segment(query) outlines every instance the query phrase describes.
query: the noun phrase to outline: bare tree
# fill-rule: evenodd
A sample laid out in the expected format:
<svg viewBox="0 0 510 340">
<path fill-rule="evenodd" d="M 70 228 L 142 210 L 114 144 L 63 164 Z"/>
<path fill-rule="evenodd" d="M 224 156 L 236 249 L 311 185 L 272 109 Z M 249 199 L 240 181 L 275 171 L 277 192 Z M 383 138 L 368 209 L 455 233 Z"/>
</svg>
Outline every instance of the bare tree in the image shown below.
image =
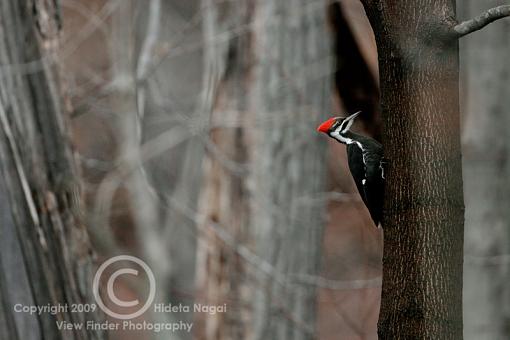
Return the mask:
<svg viewBox="0 0 510 340">
<path fill-rule="evenodd" d="M 464 188 L 466 209 L 465 232 L 464 299 L 464 334 L 466 339 L 501 339 L 510 338 L 510 292 L 508 283 L 510 279 L 510 211 L 509 163 L 510 149 L 508 128 L 510 124 L 508 86 L 509 69 L 508 64 L 504 62 L 510 55 L 508 40 L 510 33 L 510 22 L 505 20 L 461 41 L 461 87 L 463 115 L 463 158 Z M 459 4 L 460 14 L 464 17 L 470 17 L 482 11 L 487 4 L 498 5 L 504 1 L 492 1 L 481 3 L 474 1 L 466 1 Z"/>
<path fill-rule="evenodd" d="M 475 19 L 457 24 L 455 18 L 455 1 L 445 0 L 433 2 L 364 0 L 364 5 L 375 34 L 378 48 L 384 129 L 383 140 L 387 159 L 384 231 L 383 282 L 382 301 L 378 332 L 381 339 L 397 339 L 418 337 L 440 339 L 462 339 L 462 287 L 464 203 L 463 198 L 459 115 L 459 89 L 458 38 L 477 30 L 508 13 L 509 5 L 488 11 Z"/>
<path fill-rule="evenodd" d="M 64 330 L 57 325 L 66 322 L 83 322 L 98 318 L 98 312 L 84 313 L 70 313 L 72 304 L 93 303 L 91 284 L 92 258 L 87 231 L 81 221 L 80 210 L 80 184 L 67 129 L 67 117 L 62 106 L 61 88 L 54 49 L 58 44 L 58 32 L 61 27 L 59 9 L 54 3 L 38 1 L 4 1 L 0 6 L 0 154 L 1 161 L 0 194 L 1 223 L 0 228 L 0 294 L 1 298 L 0 317 L 0 338 L 8 339 L 103 339 L 102 331 L 82 329 Z M 53 306 L 60 310 L 32 314 L 19 312 L 20 306 Z"/>
</svg>

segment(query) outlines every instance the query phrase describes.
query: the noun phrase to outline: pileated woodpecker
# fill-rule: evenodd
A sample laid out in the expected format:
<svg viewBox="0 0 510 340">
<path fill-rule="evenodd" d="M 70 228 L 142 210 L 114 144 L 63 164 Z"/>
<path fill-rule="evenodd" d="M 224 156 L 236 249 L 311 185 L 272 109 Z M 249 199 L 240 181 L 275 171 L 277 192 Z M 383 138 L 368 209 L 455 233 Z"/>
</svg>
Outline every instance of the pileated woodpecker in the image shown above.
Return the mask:
<svg viewBox="0 0 510 340">
<path fill-rule="evenodd" d="M 341 143 L 346 144 L 347 150 L 349 168 L 359 192 L 370 213 L 375 225 L 379 227 L 382 215 L 384 192 L 384 172 L 383 149 L 381 144 L 374 139 L 349 131 L 353 123 L 360 111 L 345 118 L 339 117 L 330 118 L 319 126 L 317 130 L 326 134 Z"/>
</svg>

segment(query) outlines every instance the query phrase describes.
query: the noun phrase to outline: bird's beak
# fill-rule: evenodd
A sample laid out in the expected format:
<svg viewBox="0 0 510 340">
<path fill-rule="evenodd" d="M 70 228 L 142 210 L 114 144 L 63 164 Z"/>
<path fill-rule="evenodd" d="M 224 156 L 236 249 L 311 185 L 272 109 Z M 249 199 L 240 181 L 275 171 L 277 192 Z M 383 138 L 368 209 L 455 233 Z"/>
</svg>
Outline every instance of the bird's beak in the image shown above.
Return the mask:
<svg viewBox="0 0 510 340">
<path fill-rule="evenodd" d="M 362 111 L 359 111 L 347 117 L 345 120 L 348 121 L 354 120 L 361 112 Z"/>
<path fill-rule="evenodd" d="M 328 133 L 331 127 L 334 123 L 337 118 L 335 117 L 336 118 L 331 118 L 327 120 L 318 126 L 317 131 L 319 132 Z"/>
</svg>

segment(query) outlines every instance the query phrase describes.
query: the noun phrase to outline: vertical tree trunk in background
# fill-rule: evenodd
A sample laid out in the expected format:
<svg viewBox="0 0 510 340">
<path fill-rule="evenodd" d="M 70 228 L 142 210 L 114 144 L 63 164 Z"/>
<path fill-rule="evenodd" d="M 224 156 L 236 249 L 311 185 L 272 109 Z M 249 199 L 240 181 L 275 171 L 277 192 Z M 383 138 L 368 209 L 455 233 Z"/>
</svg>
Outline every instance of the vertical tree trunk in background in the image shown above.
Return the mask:
<svg viewBox="0 0 510 340">
<path fill-rule="evenodd" d="M 466 252 L 464 274 L 464 300 L 465 338 L 475 340 L 510 339 L 510 276 L 509 261 L 510 255 L 510 187 L 508 179 L 510 175 L 510 116 L 508 112 L 510 101 L 508 90 L 509 73 L 507 60 L 510 53 L 508 39 L 510 32 L 510 21 L 503 20 L 461 40 L 461 57 L 464 106 L 463 158 L 466 207 L 466 231 L 465 242 Z M 460 3 L 461 18 L 473 17 L 487 8 L 504 4 L 504 1 L 486 1 L 482 2 L 471 0 Z"/>
<path fill-rule="evenodd" d="M 94 303 L 91 288 L 93 266 L 87 231 L 79 217 L 80 185 L 67 133 L 67 124 L 61 105 L 60 86 L 55 66 L 54 51 L 44 50 L 41 44 L 44 40 L 45 46 L 56 46 L 58 30 L 58 9 L 42 1 L 2 1 L 0 7 L 0 154 L 1 161 L 0 200 L 1 219 L 0 231 L 0 339 L 102 339 L 104 333 L 85 329 L 64 331 L 57 328 L 56 321 L 83 322 L 97 318 L 96 313 L 65 313 L 32 315 L 13 312 L 14 304 L 42 306 L 70 305 L 80 303 Z"/>
<path fill-rule="evenodd" d="M 462 339 L 462 275 L 463 253 L 463 197 L 459 122 L 458 71 L 458 44 L 456 40 L 449 40 L 444 33 L 450 18 L 455 18 L 455 2 L 451 0 L 429 1 L 404 1 L 364 0 L 364 5 L 375 34 L 378 47 L 383 115 L 383 140 L 387 159 L 384 231 L 383 280 L 381 312 L 378 326 L 380 339 L 407 339 L 416 338 L 439 339 Z"/>
<path fill-rule="evenodd" d="M 247 322 L 241 287 L 246 284 L 243 268 L 244 264 L 237 254 L 232 244 L 226 244 L 222 238 L 214 232 L 211 223 L 219 223 L 237 244 L 247 243 L 248 205 L 248 197 L 243 179 L 246 174 L 246 156 L 248 152 L 245 131 L 241 126 L 225 127 L 231 119 L 238 124 L 245 121 L 247 107 L 244 98 L 248 90 L 248 75 L 251 59 L 250 43 L 251 35 L 245 31 L 241 37 L 218 39 L 221 34 L 229 36 L 230 32 L 245 26 L 252 19 L 247 2 L 217 4 L 209 0 L 204 0 L 203 5 L 205 9 L 203 26 L 205 46 L 204 54 L 205 72 L 209 84 L 203 90 L 209 93 L 213 110 L 209 119 L 211 127 L 209 145 L 209 156 L 205 158 L 204 171 L 204 185 L 200 196 L 199 209 L 206 219 L 198 241 L 197 268 L 197 287 L 199 291 L 199 301 L 211 304 L 229 303 L 228 312 L 209 316 L 198 316 L 198 332 L 195 336 L 205 339 L 239 339 L 246 338 L 247 330 L 243 322 Z M 227 117 L 228 112 L 233 116 Z"/>
<path fill-rule="evenodd" d="M 321 251 L 323 222 L 321 217 L 326 201 L 314 197 L 324 188 L 326 170 L 325 147 L 314 129 L 315 123 L 323 117 L 330 117 L 330 75 L 332 71 L 331 42 L 326 25 L 326 2 L 311 2 L 302 0 L 292 2 L 264 1 L 255 7 L 255 21 L 261 24 L 255 26 L 254 37 L 257 46 L 254 57 L 258 63 L 254 65 L 254 89 L 251 110 L 258 128 L 253 131 L 252 168 L 253 183 L 257 183 L 258 188 L 250 188 L 254 193 L 251 203 L 251 231 L 255 237 L 257 253 L 287 278 L 280 283 L 275 277 L 267 276 L 255 294 L 254 339 L 287 339 L 298 340 L 314 338 L 315 328 L 316 291 L 314 287 L 294 285 L 291 281 L 318 274 Z"/>
<path fill-rule="evenodd" d="M 141 66 L 140 58 L 148 58 L 145 63 L 150 64 L 154 47 L 148 47 L 148 51 L 141 52 L 136 50 L 136 43 L 133 28 L 139 26 L 138 16 L 147 15 L 147 21 L 153 20 L 155 25 L 159 25 L 159 16 L 160 0 L 151 0 L 149 4 L 130 0 L 124 0 L 112 17 L 111 60 L 113 70 L 110 99 L 112 110 L 116 115 L 116 124 L 120 146 L 119 155 L 119 172 L 114 179 L 129 192 L 129 202 L 133 205 L 132 216 L 136 226 L 136 234 L 141 246 L 141 253 L 153 272 L 156 280 L 156 298 L 155 303 L 168 303 L 171 298 L 169 291 L 171 287 L 173 258 L 169 256 L 168 242 L 162 236 L 165 232 L 165 225 L 159 210 L 161 203 L 155 190 L 149 181 L 149 175 L 145 169 L 146 163 L 151 159 L 146 156 L 152 153 L 156 158 L 165 152 L 165 148 L 156 150 L 159 146 L 146 147 L 151 141 L 146 141 L 143 132 L 146 103 L 144 82 L 136 77 L 144 76 L 144 71 L 139 70 Z M 154 322 L 169 323 L 174 322 L 179 318 L 172 313 L 153 313 L 150 317 Z M 153 335 L 154 339 L 180 339 L 180 334 L 173 331 L 164 330 Z M 157 40 L 159 34 L 149 38 Z M 147 38 L 142 36 L 142 46 Z M 145 30 L 146 35 L 155 33 Z"/>
<path fill-rule="evenodd" d="M 219 81 L 211 123 L 211 141 L 205 175 L 205 188 L 201 198 L 201 211 L 205 216 L 204 226 L 208 230 L 199 243 L 198 281 L 208 303 L 227 303 L 229 309 L 226 314 L 207 319 L 200 338 L 211 339 L 313 339 L 316 303 L 315 287 L 296 284 L 303 278 L 309 278 L 318 273 L 323 223 L 321 216 L 326 202 L 316 197 L 324 187 L 326 147 L 314 130 L 314 125 L 329 113 L 331 60 L 330 55 L 330 41 L 326 28 L 326 2 L 309 2 L 301 0 L 293 3 L 266 1 L 216 3 L 204 1 L 207 11 L 204 28 L 216 40 L 207 44 L 206 54 L 216 70 Z"/>
</svg>

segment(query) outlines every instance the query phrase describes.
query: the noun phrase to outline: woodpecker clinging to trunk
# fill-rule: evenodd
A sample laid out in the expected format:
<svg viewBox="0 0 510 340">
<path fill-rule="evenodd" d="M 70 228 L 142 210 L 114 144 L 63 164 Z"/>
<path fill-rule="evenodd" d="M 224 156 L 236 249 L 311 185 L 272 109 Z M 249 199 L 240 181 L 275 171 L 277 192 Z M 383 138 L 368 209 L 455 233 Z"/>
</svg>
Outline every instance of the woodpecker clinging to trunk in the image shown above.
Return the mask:
<svg viewBox="0 0 510 340">
<path fill-rule="evenodd" d="M 379 226 L 382 216 L 384 189 L 383 149 L 381 144 L 374 139 L 349 131 L 353 123 L 360 111 L 345 118 L 340 117 L 330 118 L 319 126 L 317 130 L 326 134 L 347 146 L 348 164 L 358 190 L 376 226 Z"/>
</svg>

